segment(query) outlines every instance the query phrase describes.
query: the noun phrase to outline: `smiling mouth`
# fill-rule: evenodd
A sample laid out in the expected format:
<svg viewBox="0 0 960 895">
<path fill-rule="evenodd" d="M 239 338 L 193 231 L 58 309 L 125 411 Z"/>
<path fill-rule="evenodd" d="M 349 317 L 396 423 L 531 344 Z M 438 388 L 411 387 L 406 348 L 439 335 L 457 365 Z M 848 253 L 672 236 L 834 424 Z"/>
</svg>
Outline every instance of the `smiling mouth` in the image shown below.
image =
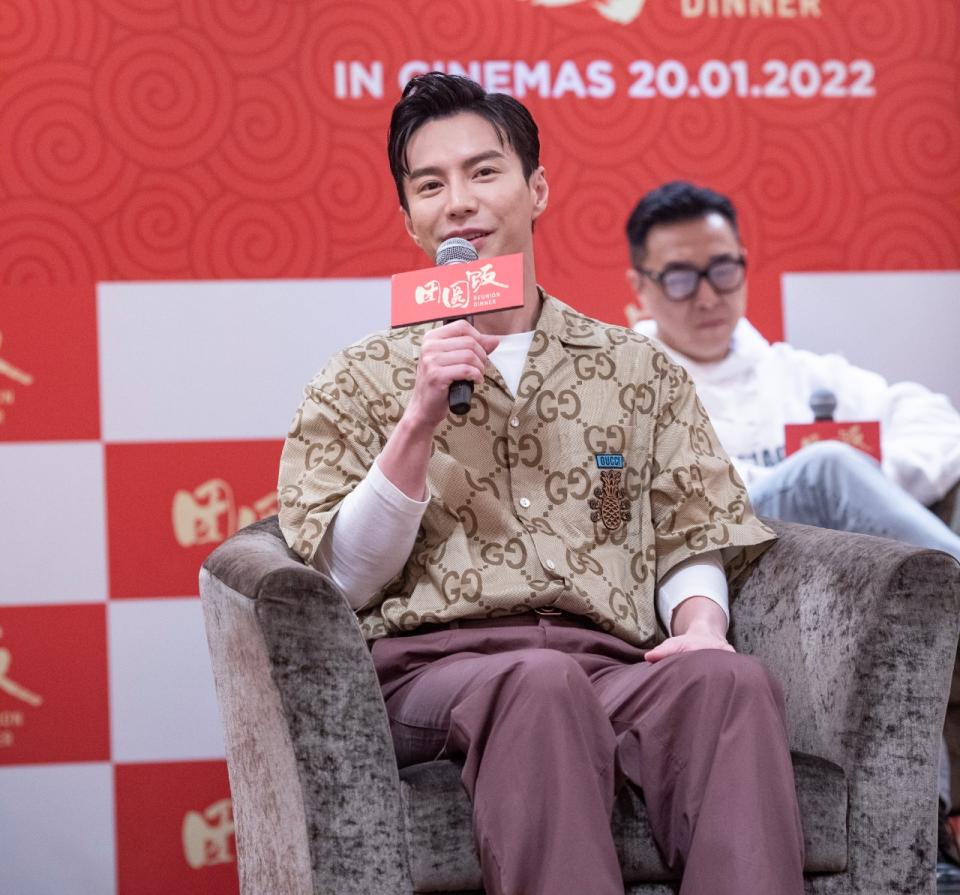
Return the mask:
<svg viewBox="0 0 960 895">
<path fill-rule="evenodd" d="M 491 231 L 484 231 L 473 229 L 469 230 L 466 230 L 450 232 L 444 238 L 446 239 L 455 238 L 461 238 L 472 242 L 477 239 L 483 238 L 489 235 Z"/>
</svg>

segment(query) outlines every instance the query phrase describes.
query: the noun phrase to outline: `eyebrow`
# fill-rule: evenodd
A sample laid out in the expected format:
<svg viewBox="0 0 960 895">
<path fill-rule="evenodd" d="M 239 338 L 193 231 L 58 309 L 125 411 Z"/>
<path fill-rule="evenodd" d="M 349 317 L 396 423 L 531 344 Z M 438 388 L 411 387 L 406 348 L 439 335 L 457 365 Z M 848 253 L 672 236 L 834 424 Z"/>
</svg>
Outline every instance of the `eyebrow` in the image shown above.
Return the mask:
<svg viewBox="0 0 960 895">
<path fill-rule="evenodd" d="M 716 261 L 729 260 L 736 260 L 742 256 L 728 252 L 712 255 L 708 260 L 708 265 Z M 696 269 L 698 266 L 690 262 L 682 261 L 668 262 L 664 265 L 664 270 L 674 268 L 680 268 L 685 269 L 692 268 Z"/>
<path fill-rule="evenodd" d="M 469 168 L 481 162 L 493 159 L 501 159 L 505 158 L 505 154 L 497 150 L 489 150 L 467 158 L 462 164 L 462 167 Z M 439 166 L 425 166 L 410 171 L 407 175 L 407 179 L 411 180 L 425 176 L 440 176 L 443 172 Z"/>
</svg>

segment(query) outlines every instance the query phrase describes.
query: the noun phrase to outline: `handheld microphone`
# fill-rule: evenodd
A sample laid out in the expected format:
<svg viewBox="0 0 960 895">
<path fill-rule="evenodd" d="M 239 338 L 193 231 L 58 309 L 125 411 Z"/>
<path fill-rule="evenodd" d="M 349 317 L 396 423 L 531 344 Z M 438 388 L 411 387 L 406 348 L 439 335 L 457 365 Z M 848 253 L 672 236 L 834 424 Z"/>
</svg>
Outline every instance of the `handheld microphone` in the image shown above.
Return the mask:
<svg viewBox="0 0 960 895">
<path fill-rule="evenodd" d="M 836 397 L 830 389 L 820 388 L 812 392 L 809 401 L 809 405 L 814 414 L 815 421 L 833 421 L 837 403 Z"/>
<path fill-rule="evenodd" d="M 839 441 L 857 448 L 878 461 L 882 459 L 879 421 L 835 421 L 835 415 L 838 401 L 834 392 L 827 388 L 819 388 L 810 393 L 809 406 L 814 415 L 813 423 L 786 423 L 785 428 L 785 455 L 790 456 L 807 446 L 823 441 Z"/>
<path fill-rule="evenodd" d="M 438 248 L 435 260 L 436 266 L 444 266 L 453 264 L 468 263 L 476 260 L 480 257 L 475 247 L 468 240 L 458 237 L 452 237 L 442 242 Z M 448 404 L 451 411 L 458 416 L 466 415 L 469 411 L 473 392 L 473 383 L 467 380 L 457 380 L 450 385 L 448 396 Z M 472 315 L 465 318 L 452 318 L 455 319 L 465 319 L 472 324 Z"/>
</svg>

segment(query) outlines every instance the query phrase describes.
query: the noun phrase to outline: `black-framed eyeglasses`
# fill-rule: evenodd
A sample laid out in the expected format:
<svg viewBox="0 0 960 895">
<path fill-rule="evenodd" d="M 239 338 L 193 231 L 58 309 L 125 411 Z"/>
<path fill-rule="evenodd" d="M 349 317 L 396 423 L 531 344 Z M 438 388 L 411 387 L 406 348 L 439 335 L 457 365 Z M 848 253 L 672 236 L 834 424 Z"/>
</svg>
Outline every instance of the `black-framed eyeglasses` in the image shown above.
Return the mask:
<svg viewBox="0 0 960 895">
<path fill-rule="evenodd" d="M 685 264 L 672 264 L 663 270 L 658 272 L 637 268 L 638 272 L 648 277 L 658 284 L 666 298 L 672 301 L 684 301 L 694 296 L 699 288 L 700 279 L 705 277 L 716 292 L 722 295 L 734 292 L 743 285 L 745 278 L 746 258 L 742 256 L 735 258 L 716 258 L 703 268 Z"/>
</svg>

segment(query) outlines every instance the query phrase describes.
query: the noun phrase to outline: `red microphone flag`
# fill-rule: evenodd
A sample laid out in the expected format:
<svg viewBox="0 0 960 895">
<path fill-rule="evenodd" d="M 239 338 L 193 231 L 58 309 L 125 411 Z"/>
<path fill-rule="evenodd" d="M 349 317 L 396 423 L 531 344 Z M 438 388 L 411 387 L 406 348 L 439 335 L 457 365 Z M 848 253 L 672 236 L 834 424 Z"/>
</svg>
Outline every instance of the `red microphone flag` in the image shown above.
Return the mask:
<svg viewBox="0 0 960 895">
<path fill-rule="evenodd" d="M 457 264 L 450 264 L 392 275 L 391 288 L 391 326 L 396 327 L 519 307 L 523 305 L 523 254 L 518 253 Z"/>
</svg>

